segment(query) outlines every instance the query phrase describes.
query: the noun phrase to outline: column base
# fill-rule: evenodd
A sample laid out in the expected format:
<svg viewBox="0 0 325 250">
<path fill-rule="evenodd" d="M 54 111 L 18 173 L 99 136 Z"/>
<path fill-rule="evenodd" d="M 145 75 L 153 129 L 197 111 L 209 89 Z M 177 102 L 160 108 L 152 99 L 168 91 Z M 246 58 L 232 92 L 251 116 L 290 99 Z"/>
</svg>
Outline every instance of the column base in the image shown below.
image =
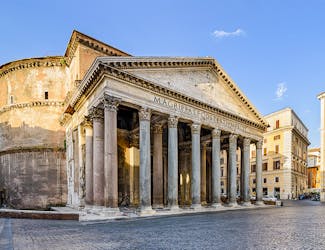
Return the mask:
<svg viewBox="0 0 325 250">
<path fill-rule="evenodd" d="M 196 210 L 201 210 L 202 208 L 201 204 L 192 204 L 190 208 Z"/>
<path fill-rule="evenodd" d="M 236 202 L 229 202 L 227 205 L 227 207 L 237 207 L 238 205 L 238 203 Z"/>
<path fill-rule="evenodd" d="M 120 208 L 114 208 L 104 207 L 100 213 L 100 215 L 107 217 L 123 216 L 122 215 L 122 214 L 119 209 Z"/>
<path fill-rule="evenodd" d="M 179 211 L 180 211 L 180 209 L 178 205 L 173 205 L 168 207 L 169 210 L 174 212 Z"/>
<path fill-rule="evenodd" d="M 214 203 L 210 206 L 214 208 L 219 208 L 223 207 L 221 203 L 220 202 L 218 203 Z"/>
<path fill-rule="evenodd" d="M 262 201 L 256 201 L 255 205 L 258 206 L 265 206 L 264 202 Z"/>
<path fill-rule="evenodd" d="M 149 206 L 147 207 L 141 207 L 137 213 L 137 214 L 141 216 L 152 215 L 156 213 L 156 211 L 151 208 L 153 207 Z"/>
<path fill-rule="evenodd" d="M 164 205 L 162 204 L 153 204 L 152 207 L 154 209 L 163 209 L 164 207 Z"/>
<path fill-rule="evenodd" d="M 252 203 L 250 201 L 246 201 L 242 203 L 241 206 L 243 206 L 247 207 L 252 206 Z"/>
</svg>

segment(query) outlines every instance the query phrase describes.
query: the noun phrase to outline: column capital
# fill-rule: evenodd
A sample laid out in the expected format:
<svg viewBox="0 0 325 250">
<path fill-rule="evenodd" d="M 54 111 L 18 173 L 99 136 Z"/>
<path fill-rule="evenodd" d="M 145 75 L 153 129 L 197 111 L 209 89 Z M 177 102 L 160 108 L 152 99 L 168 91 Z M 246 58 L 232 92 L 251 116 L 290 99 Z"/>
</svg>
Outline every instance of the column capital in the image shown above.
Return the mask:
<svg viewBox="0 0 325 250">
<path fill-rule="evenodd" d="M 163 124 L 157 123 L 155 123 L 152 128 L 153 128 L 153 133 L 158 134 L 162 134 L 163 132 Z"/>
<path fill-rule="evenodd" d="M 88 114 L 88 116 L 84 116 L 84 119 L 81 123 L 82 126 L 86 128 L 92 128 L 92 123 L 91 118 Z"/>
<path fill-rule="evenodd" d="M 263 142 L 264 141 L 260 140 L 256 142 L 256 149 L 262 149 L 263 143 Z"/>
<path fill-rule="evenodd" d="M 151 110 L 148 108 L 141 108 L 139 111 L 139 117 L 140 121 L 150 121 L 151 115 Z"/>
<path fill-rule="evenodd" d="M 215 139 L 220 139 L 221 134 L 221 130 L 216 128 L 212 130 L 212 138 Z"/>
<path fill-rule="evenodd" d="M 201 124 L 197 123 L 193 123 L 191 126 L 191 130 L 192 134 L 200 134 L 201 126 Z"/>
<path fill-rule="evenodd" d="M 111 96 L 104 94 L 103 99 L 102 97 L 102 102 L 104 106 L 104 108 L 109 110 L 110 111 L 116 112 L 118 106 L 121 101 L 121 99 L 116 97 Z"/>
<path fill-rule="evenodd" d="M 174 116 L 170 116 L 168 119 L 168 127 L 171 128 L 177 128 L 178 122 L 178 117 Z"/>
<path fill-rule="evenodd" d="M 248 138 L 244 138 L 243 141 L 243 146 L 245 147 L 249 147 L 251 143 L 251 140 Z"/>
<path fill-rule="evenodd" d="M 92 120 L 96 119 L 99 120 L 103 120 L 104 118 L 104 114 L 103 109 L 96 107 L 92 107 L 89 112 L 89 115 Z"/>
<path fill-rule="evenodd" d="M 236 134 L 230 134 L 229 137 L 229 143 L 233 143 L 237 141 L 238 135 Z"/>
<path fill-rule="evenodd" d="M 201 147 L 204 148 L 206 148 L 209 143 L 210 142 L 204 141 L 201 142 Z"/>
</svg>

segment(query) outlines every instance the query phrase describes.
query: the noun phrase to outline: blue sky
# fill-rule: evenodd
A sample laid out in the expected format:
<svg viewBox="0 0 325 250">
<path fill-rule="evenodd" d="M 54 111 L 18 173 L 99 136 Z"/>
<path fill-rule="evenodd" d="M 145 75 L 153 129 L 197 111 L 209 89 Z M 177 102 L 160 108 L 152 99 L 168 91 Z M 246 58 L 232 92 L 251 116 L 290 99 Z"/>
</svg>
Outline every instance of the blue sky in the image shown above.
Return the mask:
<svg viewBox="0 0 325 250">
<path fill-rule="evenodd" d="M 72 30 L 76 29 L 133 55 L 144 56 L 211 56 L 215 58 L 244 92 L 261 113 L 265 115 L 285 107 L 292 107 L 309 129 L 309 138 L 312 146 L 320 146 L 319 134 L 320 112 L 319 102 L 316 96 L 325 90 L 325 1 L 321 0 L 302 1 L 298 0 L 241 0 L 215 0 L 197 1 L 193 0 L 121 1 L 91 1 L 77 0 L 35 1 L 12 0 L 1 2 L 0 65 L 18 59 L 51 55 L 63 55 Z"/>
</svg>

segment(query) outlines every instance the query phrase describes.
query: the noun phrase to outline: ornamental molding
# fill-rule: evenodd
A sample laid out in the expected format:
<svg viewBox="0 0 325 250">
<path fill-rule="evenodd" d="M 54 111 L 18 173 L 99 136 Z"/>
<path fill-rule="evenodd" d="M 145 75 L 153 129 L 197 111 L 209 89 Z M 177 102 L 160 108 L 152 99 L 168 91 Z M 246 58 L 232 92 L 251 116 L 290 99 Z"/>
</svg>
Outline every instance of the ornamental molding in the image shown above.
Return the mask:
<svg viewBox="0 0 325 250">
<path fill-rule="evenodd" d="M 17 153 L 34 152 L 58 152 L 65 153 L 66 149 L 62 147 L 51 147 L 41 146 L 38 146 L 34 147 L 19 147 L 11 148 L 0 151 L 0 155 L 12 154 Z"/>
<path fill-rule="evenodd" d="M 221 134 L 221 130 L 219 129 L 213 129 L 211 135 L 212 133 L 212 138 L 215 139 L 220 139 Z"/>
<path fill-rule="evenodd" d="M 174 116 L 170 116 L 168 119 L 168 128 L 177 128 L 178 122 L 178 117 Z"/>
<path fill-rule="evenodd" d="M 151 110 L 148 108 L 141 108 L 139 111 L 139 120 L 142 121 L 150 121 L 151 117 Z"/>
<path fill-rule="evenodd" d="M 193 123 L 192 125 L 191 123 L 191 133 L 194 134 L 200 134 L 201 128 L 201 124 L 197 123 Z"/>
<path fill-rule="evenodd" d="M 118 98 L 104 94 L 104 96 L 102 100 L 103 105 L 106 111 L 106 109 L 109 111 L 113 112 L 117 112 L 118 106 L 121 101 L 121 100 L 122 99 Z"/>
<path fill-rule="evenodd" d="M 35 102 L 21 103 L 15 104 L 2 107 L 0 110 L 0 114 L 7 112 L 11 110 L 23 108 L 38 107 L 44 106 L 48 106 L 63 107 L 63 102 L 57 101 L 33 101 Z"/>
<path fill-rule="evenodd" d="M 264 141 L 260 140 L 256 142 L 256 149 L 262 149 L 263 143 L 263 142 Z"/>
<path fill-rule="evenodd" d="M 54 66 L 58 67 L 62 67 L 66 66 L 66 64 L 65 57 L 59 56 L 49 56 L 51 57 L 38 58 L 24 59 L 16 61 L 10 62 L 1 66 L 0 67 L 0 78 L 11 72 L 13 72 L 17 70 L 28 69 L 26 68 L 47 67 L 54 67 Z"/>
<path fill-rule="evenodd" d="M 183 102 L 201 109 L 212 112 L 226 118 L 233 120 L 233 121 L 242 123 L 249 126 L 260 130 L 265 131 L 267 125 L 260 116 L 259 120 L 262 123 L 257 123 L 253 121 L 247 119 L 221 109 L 202 102 L 194 98 L 190 97 L 178 92 L 139 77 L 132 74 L 110 66 L 99 61 L 98 60 L 93 69 L 87 73 L 84 79 L 77 89 L 73 94 L 70 99 L 66 104 L 65 108 L 65 112 L 69 112 L 69 108 L 72 109 L 80 100 L 82 96 L 87 96 L 91 91 L 93 86 L 105 76 L 110 77 L 124 81 L 128 82 L 128 84 L 145 89 L 145 91 L 151 92 L 155 94 L 159 94 L 167 96 L 181 102 Z M 208 64 L 209 60 L 208 62 L 204 65 Z"/>
<path fill-rule="evenodd" d="M 104 110 L 100 108 L 96 107 L 92 107 L 89 112 L 89 117 L 90 115 L 91 120 L 104 120 Z"/>
</svg>

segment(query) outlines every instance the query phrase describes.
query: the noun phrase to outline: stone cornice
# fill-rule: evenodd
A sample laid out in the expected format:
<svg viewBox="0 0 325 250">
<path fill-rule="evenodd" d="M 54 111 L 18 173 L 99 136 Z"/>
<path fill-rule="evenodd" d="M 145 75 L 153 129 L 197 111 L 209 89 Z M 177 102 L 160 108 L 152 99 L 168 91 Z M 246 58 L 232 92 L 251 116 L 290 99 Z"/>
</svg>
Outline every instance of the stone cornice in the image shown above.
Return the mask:
<svg viewBox="0 0 325 250">
<path fill-rule="evenodd" d="M 45 152 L 43 151 L 52 152 L 65 152 L 65 148 L 61 147 L 51 147 L 41 146 L 38 146 L 34 147 L 19 147 L 11 148 L 3 150 L 0 150 L 0 157 L 1 155 L 17 153 L 32 152 Z"/>
<path fill-rule="evenodd" d="M 68 103 L 66 103 L 64 108 L 65 112 L 69 112 L 69 110 L 73 110 L 74 107 L 83 95 L 87 95 L 91 90 L 93 85 L 95 85 L 102 77 L 107 76 L 116 78 L 145 89 L 152 92 L 162 94 L 178 100 L 218 114 L 224 117 L 237 121 L 264 131 L 267 125 L 261 122 L 260 124 L 239 116 L 213 106 L 207 104 L 200 101 L 196 99 L 170 89 L 164 86 L 154 83 L 142 78 L 116 68 L 107 65 L 99 62 L 93 64 L 92 70 L 88 72 L 77 89 L 72 95 Z"/>
<path fill-rule="evenodd" d="M 28 68 L 43 67 L 51 67 L 55 66 L 62 67 L 66 65 L 65 60 L 65 58 L 61 56 L 51 56 L 47 57 L 37 58 L 24 59 L 16 61 L 10 62 L 1 66 L 0 67 L 0 77 L 2 77 L 7 74 L 14 71 Z"/>
<path fill-rule="evenodd" d="M 14 109 L 30 107 L 45 106 L 54 106 L 63 107 L 63 102 L 57 101 L 32 101 L 34 102 L 23 103 L 19 103 L 2 107 L 1 109 L 0 107 L 0 114 Z"/>
<path fill-rule="evenodd" d="M 88 47 L 100 52 L 109 56 L 130 56 L 129 54 L 122 51 L 102 42 L 86 35 L 74 30 L 72 34 L 65 53 L 66 61 L 69 66 L 77 48 L 78 44 L 81 44 Z"/>
</svg>

